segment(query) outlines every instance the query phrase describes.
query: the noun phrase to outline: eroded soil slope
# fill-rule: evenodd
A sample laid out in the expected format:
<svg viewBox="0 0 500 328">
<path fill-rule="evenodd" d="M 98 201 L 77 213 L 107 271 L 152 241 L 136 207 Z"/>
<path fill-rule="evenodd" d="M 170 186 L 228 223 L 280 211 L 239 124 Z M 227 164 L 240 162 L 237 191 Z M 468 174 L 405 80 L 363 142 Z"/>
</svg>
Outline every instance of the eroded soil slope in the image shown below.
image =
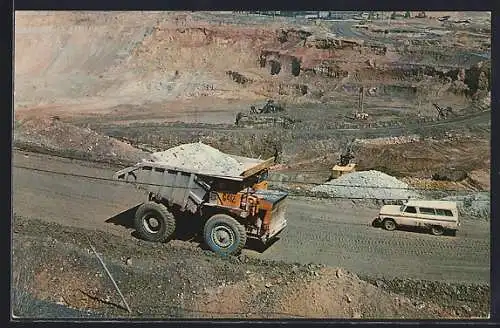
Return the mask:
<svg viewBox="0 0 500 328">
<path fill-rule="evenodd" d="M 390 292 L 371 284 L 344 270 L 314 265 L 295 265 L 250 259 L 244 256 L 224 259 L 188 245 L 155 244 L 129 239 L 125 239 L 105 233 L 66 227 L 37 220 L 17 217 L 14 222 L 14 256 L 13 279 L 16 292 L 14 296 L 14 314 L 27 315 L 33 310 L 24 300 L 33 294 L 37 299 L 45 300 L 108 317 L 125 317 L 129 315 L 105 272 L 90 246 L 94 246 L 107 265 L 132 310 L 132 317 L 212 318 L 229 317 L 252 318 L 291 318 L 296 317 L 317 318 L 435 318 L 486 315 L 487 308 L 482 287 L 472 287 L 468 294 L 470 298 L 466 303 L 457 299 L 446 306 L 439 306 L 440 296 L 432 300 L 421 300 L 413 294 L 411 298 Z"/>
</svg>

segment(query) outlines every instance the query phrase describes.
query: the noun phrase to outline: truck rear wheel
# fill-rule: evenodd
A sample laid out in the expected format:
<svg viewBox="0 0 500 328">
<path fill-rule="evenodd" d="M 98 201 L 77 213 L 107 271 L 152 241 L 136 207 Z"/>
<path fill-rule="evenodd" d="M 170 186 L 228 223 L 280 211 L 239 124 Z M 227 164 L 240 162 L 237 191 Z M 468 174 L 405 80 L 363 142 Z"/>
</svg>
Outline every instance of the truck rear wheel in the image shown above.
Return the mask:
<svg viewBox="0 0 500 328">
<path fill-rule="evenodd" d="M 175 230 L 175 219 L 172 213 L 162 204 L 154 202 L 148 202 L 143 204 L 137 209 L 134 220 L 134 226 L 140 238 L 152 242 L 164 242 L 171 238 Z"/>
<path fill-rule="evenodd" d="M 236 255 L 242 250 L 246 243 L 247 236 L 245 227 L 232 217 L 224 214 L 216 214 L 206 221 L 204 228 L 204 239 L 209 248 L 214 252 L 221 255 Z"/>
</svg>

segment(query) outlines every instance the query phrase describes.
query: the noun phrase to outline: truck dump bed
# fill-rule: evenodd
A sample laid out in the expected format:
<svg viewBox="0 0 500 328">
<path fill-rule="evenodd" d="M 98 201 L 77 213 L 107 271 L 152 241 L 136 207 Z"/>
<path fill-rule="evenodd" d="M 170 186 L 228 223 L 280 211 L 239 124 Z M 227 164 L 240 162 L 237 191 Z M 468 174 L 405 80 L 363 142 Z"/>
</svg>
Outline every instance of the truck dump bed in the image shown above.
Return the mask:
<svg viewBox="0 0 500 328">
<path fill-rule="evenodd" d="M 203 201 L 210 190 L 210 186 L 199 179 L 196 172 L 184 171 L 161 164 L 150 162 L 143 162 L 135 165 L 136 166 L 126 168 L 115 173 L 113 177 L 115 179 L 139 184 L 140 187 L 155 195 L 159 195 L 170 202 L 179 205 L 182 210 L 188 209 L 193 212 Z"/>
<path fill-rule="evenodd" d="M 207 199 L 209 193 L 213 190 L 215 185 L 219 185 L 223 182 L 230 183 L 244 189 L 247 185 L 245 182 L 251 177 L 272 165 L 274 158 L 264 160 L 235 156 L 243 165 L 243 170 L 240 175 L 222 175 L 209 172 L 199 171 L 171 166 L 163 162 L 147 161 L 140 162 L 133 166 L 120 170 L 114 174 L 113 179 L 134 183 L 138 184 L 141 189 L 145 189 L 151 193 L 158 195 L 172 203 L 180 206 L 182 211 L 186 209 L 194 212 L 203 201 Z"/>
</svg>

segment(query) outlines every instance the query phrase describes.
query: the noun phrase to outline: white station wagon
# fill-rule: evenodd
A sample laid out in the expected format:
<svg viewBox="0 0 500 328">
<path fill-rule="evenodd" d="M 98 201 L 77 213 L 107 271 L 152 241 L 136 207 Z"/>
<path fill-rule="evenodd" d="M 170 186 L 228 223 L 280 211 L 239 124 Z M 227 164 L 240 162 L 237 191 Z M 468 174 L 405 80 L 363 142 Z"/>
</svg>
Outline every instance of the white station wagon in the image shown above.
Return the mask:
<svg viewBox="0 0 500 328">
<path fill-rule="evenodd" d="M 382 207 L 377 218 L 373 222 L 380 225 L 385 229 L 391 231 L 396 229 L 400 226 L 420 227 L 428 229 L 434 235 L 441 235 L 447 230 L 450 234 L 454 236 L 460 225 L 458 214 L 458 210 L 456 202 L 448 201 L 426 200 L 410 200 L 402 205 L 386 205 Z"/>
</svg>

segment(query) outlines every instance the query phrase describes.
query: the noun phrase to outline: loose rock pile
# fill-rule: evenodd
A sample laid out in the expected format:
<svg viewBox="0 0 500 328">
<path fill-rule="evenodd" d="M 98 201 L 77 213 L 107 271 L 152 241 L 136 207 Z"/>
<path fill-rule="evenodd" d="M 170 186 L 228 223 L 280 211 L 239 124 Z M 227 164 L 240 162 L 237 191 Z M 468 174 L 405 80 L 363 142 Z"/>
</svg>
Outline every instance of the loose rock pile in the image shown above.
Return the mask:
<svg viewBox="0 0 500 328">
<path fill-rule="evenodd" d="M 420 198 L 419 194 L 411 189 L 407 184 L 387 174 L 373 170 L 350 173 L 313 188 L 312 192 L 322 192 L 334 197 L 359 198 L 365 198 L 389 200 L 404 200 L 409 198 L 407 197 Z"/>
<path fill-rule="evenodd" d="M 199 143 L 184 144 L 161 152 L 156 152 L 151 155 L 151 159 L 156 162 L 160 162 L 170 166 L 192 170 L 210 174 L 238 176 L 245 170 L 245 165 L 230 155 L 224 153 L 208 145 L 199 142 Z"/>
</svg>

